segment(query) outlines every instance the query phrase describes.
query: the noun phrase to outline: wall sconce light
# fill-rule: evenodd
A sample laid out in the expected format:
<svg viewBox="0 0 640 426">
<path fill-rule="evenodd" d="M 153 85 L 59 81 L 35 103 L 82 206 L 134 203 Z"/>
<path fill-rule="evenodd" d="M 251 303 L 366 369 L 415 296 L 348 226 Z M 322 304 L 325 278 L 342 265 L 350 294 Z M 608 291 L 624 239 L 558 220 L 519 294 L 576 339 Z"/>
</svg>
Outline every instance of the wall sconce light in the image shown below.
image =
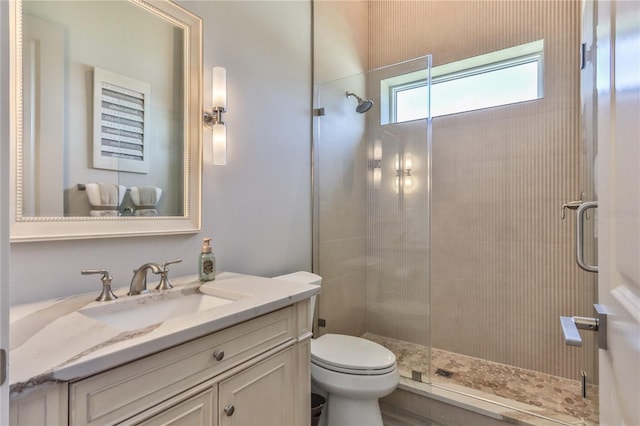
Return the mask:
<svg viewBox="0 0 640 426">
<path fill-rule="evenodd" d="M 225 124 L 222 120 L 222 113 L 226 112 L 227 97 L 226 76 L 226 69 L 221 67 L 214 67 L 212 81 L 212 100 L 213 106 L 211 112 L 207 111 L 204 112 L 204 124 L 212 130 L 213 164 L 218 165 L 226 165 L 226 128 Z"/>
<path fill-rule="evenodd" d="M 380 140 L 376 140 L 374 144 L 373 157 L 369 162 L 369 166 L 372 170 L 373 174 L 373 186 L 375 189 L 379 189 L 381 180 L 381 169 L 382 149 Z"/>
<path fill-rule="evenodd" d="M 408 193 L 412 192 L 413 188 L 413 178 L 411 172 L 413 167 L 412 160 L 412 153 L 405 153 L 404 155 L 396 154 L 395 166 L 396 172 L 395 188 L 397 193 L 403 192 L 404 193 Z"/>
</svg>

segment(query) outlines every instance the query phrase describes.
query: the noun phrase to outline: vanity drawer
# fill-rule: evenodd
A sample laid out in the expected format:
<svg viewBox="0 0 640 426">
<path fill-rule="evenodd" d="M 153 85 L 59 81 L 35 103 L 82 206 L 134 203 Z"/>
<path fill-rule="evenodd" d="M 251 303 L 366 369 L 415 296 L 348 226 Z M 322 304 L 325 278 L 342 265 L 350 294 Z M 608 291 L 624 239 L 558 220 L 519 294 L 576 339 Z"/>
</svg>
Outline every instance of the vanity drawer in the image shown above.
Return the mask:
<svg viewBox="0 0 640 426">
<path fill-rule="evenodd" d="M 294 319 L 295 311 L 293 307 L 288 307 L 169 349 L 116 368 L 70 384 L 69 391 L 69 425 L 102 425 L 120 422 L 191 387 L 217 375 L 278 345 L 295 338 L 296 330 Z M 224 357 L 219 352 L 224 351 Z M 219 361 L 214 354 L 218 355 Z"/>
</svg>

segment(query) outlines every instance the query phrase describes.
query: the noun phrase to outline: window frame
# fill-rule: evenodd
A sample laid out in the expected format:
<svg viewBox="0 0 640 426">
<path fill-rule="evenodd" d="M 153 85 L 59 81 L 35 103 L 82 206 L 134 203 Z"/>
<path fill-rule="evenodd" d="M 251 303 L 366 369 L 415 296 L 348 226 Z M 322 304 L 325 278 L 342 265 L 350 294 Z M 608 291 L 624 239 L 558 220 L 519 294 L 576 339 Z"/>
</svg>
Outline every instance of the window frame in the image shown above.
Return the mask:
<svg viewBox="0 0 640 426">
<path fill-rule="evenodd" d="M 531 63 L 537 63 L 537 98 L 477 108 L 439 115 L 431 115 L 432 101 L 428 109 L 429 113 L 427 117 L 415 118 L 420 119 L 430 117 L 437 117 L 508 105 L 544 98 L 544 40 L 538 40 L 533 42 L 439 66 L 432 68 L 431 73 L 431 83 L 432 87 L 436 84 L 493 72 Z M 428 70 L 421 70 L 381 81 L 381 87 L 383 95 L 382 104 L 387 105 L 388 109 L 382 112 L 381 123 L 386 124 L 397 123 L 397 97 L 398 93 L 427 86 L 429 81 Z"/>
</svg>

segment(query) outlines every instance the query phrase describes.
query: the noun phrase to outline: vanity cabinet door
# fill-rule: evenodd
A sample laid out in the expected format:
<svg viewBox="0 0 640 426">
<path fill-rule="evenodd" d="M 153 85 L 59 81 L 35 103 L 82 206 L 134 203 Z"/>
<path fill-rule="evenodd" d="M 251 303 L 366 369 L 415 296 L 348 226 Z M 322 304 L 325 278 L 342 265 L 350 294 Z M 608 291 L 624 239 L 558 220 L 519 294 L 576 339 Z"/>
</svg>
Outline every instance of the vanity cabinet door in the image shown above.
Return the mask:
<svg viewBox="0 0 640 426">
<path fill-rule="evenodd" d="M 295 341 L 295 319 L 293 307 L 288 307 L 163 351 L 99 374 L 71 383 L 69 387 L 69 426 L 85 425 L 100 426 L 116 424 L 180 394 L 185 390 L 204 382 L 256 357 L 280 345 Z"/>
<path fill-rule="evenodd" d="M 253 366 L 230 377 L 219 384 L 219 399 L 218 412 L 219 426 L 243 426 L 250 425 L 273 426 L 282 426 L 293 425 L 294 411 L 294 380 L 293 373 L 295 366 L 295 360 L 294 347 L 290 347 Z"/>
<path fill-rule="evenodd" d="M 217 383 L 210 381 L 158 405 L 147 411 L 133 418 L 121 423 L 121 425 L 127 425 L 150 426 L 154 425 L 173 426 L 213 426 L 217 425 L 215 412 L 217 404 Z"/>
<path fill-rule="evenodd" d="M 41 389 L 35 391 L 25 396 L 11 399 L 9 422 L 10 426 L 58 426 L 67 424 L 67 397 L 68 387 L 66 383 L 51 385 L 43 385 Z"/>
</svg>

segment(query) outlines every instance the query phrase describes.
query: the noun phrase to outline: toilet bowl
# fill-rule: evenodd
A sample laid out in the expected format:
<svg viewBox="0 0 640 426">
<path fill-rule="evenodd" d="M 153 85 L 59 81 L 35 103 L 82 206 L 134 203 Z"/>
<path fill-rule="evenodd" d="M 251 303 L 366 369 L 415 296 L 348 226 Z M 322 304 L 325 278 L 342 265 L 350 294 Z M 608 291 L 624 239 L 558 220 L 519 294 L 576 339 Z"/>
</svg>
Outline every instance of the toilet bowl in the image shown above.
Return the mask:
<svg viewBox="0 0 640 426">
<path fill-rule="evenodd" d="M 391 393 L 398 386 L 399 378 L 395 355 L 390 351 L 377 343 L 359 337 L 336 334 L 326 334 L 311 341 L 311 379 L 312 389 L 322 394 L 327 400 L 321 419 L 320 424 L 330 426 L 354 426 L 358 425 L 383 426 L 378 399 Z M 283 280 L 292 281 L 320 286 L 322 277 L 306 272 L 298 272 L 273 278 Z M 310 317 L 312 322 L 316 296 L 312 296 L 310 308 Z"/>
</svg>

